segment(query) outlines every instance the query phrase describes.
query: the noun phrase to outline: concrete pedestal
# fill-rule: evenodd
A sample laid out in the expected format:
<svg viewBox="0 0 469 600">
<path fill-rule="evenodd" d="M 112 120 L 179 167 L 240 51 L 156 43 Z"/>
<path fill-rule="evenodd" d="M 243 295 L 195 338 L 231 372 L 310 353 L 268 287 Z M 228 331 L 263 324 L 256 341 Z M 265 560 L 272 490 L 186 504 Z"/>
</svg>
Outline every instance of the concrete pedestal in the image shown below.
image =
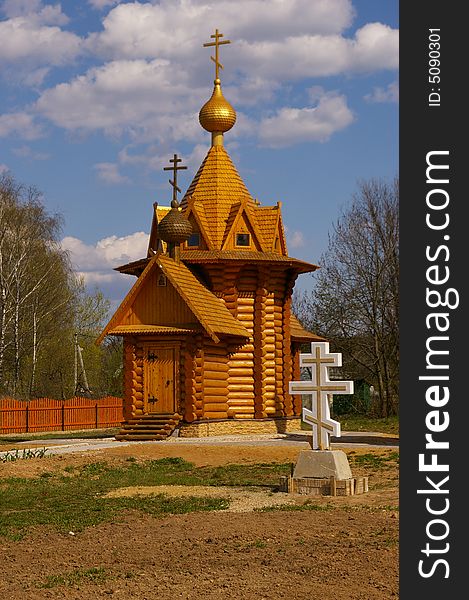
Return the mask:
<svg viewBox="0 0 469 600">
<path fill-rule="evenodd" d="M 329 478 L 333 477 L 337 480 L 344 480 L 353 478 L 346 454 L 340 450 L 302 450 L 299 454 L 293 474 L 293 479 L 314 478 Z"/>
</svg>

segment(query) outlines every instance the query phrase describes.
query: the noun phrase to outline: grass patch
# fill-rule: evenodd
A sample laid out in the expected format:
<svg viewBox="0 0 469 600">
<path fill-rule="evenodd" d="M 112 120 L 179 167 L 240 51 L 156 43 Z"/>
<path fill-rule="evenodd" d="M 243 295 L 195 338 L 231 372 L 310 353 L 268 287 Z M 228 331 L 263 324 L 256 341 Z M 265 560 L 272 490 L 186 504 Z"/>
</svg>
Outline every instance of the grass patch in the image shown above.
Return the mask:
<svg viewBox="0 0 469 600">
<path fill-rule="evenodd" d="M 178 514 L 200 511 L 222 510 L 229 508 L 229 498 L 223 498 L 188 496 L 170 497 L 163 494 L 143 496 L 114 497 L 106 495 L 114 490 L 131 487 L 169 485 L 202 486 L 225 486 L 264 487 L 271 490 L 278 488 L 280 477 L 291 473 L 291 463 L 263 463 L 246 465 L 232 464 L 218 467 L 210 466 L 199 467 L 181 458 L 167 458 L 157 460 L 137 461 L 124 459 L 118 466 L 111 462 L 99 461 L 78 467 L 67 466 L 58 472 L 46 471 L 34 478 L 15 478 L 3 479 L 0 488 L 0 534 L 14 540 L 22 539 L 30 527 L 44 525 L 63 532 L 78 532 L 86 528 L 105 522 L 122 520 L 129 511 L 153 515 Z M 396 467 L 400 454 L 392 450 L 381 452 L 349 453 L 350 466 L 358 466 L 371 471 Z M 306 500 L 302 505 L 286 505 L 257 509 L 261 512 L 280 511 L 324 511 L 332 509 L 333 505 Z"/>
<path fill-rule="evenodd" d="M 349 456 L 350 462 L 354 465 L 366 467 L 374 469 L 392 468 L 397 464 L 399 464 L 399 452 L 391 451 L 383 454 L 363 453 L 365 454 L 354 454 L 350 453 Z"/>
<path fill-rule="evenodd" d="M 41 583 L 36 586 L 39 588 L 44 588 L 48 589 L 60 586 L 64 586 L 71 587 L 86 582 L 97 584 L 101 583 L 112 577 L 103 567 L 94 567 L 86 570 L 78 569 L 61 574 L 47 576 L 45 582 Z"/>
<path fill-rule="evenodd" d="M 44 458 L 48 450 L 44 447 L 45 448 L 31 449 L 13 449 L 4 453 L 0 458 L 0 462 L 12 462 L 17 460 L 37 458 Z"/>
<path fill-rule="evenodd" d="M 85 465 L 72 471 L 66 468 L 63 473 L 52 473 L 32 479 L 12 478 L 4 480 L 5 485 L 0 488 L 0 535 L 19 540 L 29 527 L 40 525 L 49 525 L 60 531 L 79 531 L 102 522 L 120 518 L 123 511 L 133 510 L 155 515 L 186 513 L 190 512 L 228 509 L 229 500 L 225 498 L 191 497 L 170 498 L 162 495 L 132 497 L 104 498 L 105 494 L 115 489 L 139 486 L 178 485 L 213 485 L 278 486 L 279 476 L 290 472 L 290 464 L 229 465 L 224 467 L 208 467 L 198 468 L 181 458 L 165 458 L 142 463 L 126 462 L 118 468 L 101 461 Z"/>
<path fill-rule="evenodd" d="M 340 415 L 332 417 L 341 423 L 341 427 L 343 431 L 375 432 L 397 435 L 399 434 L 399 417 L 395 416 L 383 418 L 374 418 L 362 415 L 352 415 Z"/>
</svg>

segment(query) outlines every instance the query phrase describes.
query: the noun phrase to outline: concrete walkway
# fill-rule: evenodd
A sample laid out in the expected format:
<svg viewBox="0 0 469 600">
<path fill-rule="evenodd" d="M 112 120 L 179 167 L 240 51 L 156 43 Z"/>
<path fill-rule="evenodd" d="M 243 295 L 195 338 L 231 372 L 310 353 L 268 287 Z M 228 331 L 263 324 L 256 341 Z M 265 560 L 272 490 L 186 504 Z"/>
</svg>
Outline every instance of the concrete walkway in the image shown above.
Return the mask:
<svg viewBox="0 0 469 600">
<path fill-rule="evenodd" d="M 245 446 L 249 445 L 262 446 L 294 446 L 300 449 L 309 448 L 306 431 L 283 434 L 245 435 L 229 436 L 218 436 L 195 438 L 183 438 L 173 437 L 160 441 L 118 441 L 113 438 L 81 439 L 38 439 L 15 442 L 12 446 L 21 451 L 29 449 L 47 448 L 47 454 L 63 454 L 135 445 L 174 445 Z M 354 447 L 369 448 L 376 447 L 399 448 L 399 438 L 375 432 L 343 432 L 341 438 L 332 438 L 332 450 L 347 447 Z M 7 454 L 9 450 L 0 452 L 0 460 Z"/>
</svg>

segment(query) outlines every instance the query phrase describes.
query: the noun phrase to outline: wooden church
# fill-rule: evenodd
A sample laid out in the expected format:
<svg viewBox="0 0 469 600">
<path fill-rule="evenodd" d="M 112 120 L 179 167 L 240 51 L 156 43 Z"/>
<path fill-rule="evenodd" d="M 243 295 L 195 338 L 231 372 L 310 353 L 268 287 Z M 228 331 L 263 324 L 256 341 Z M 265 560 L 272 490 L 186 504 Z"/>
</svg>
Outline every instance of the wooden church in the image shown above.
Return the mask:
<svg viewBox="0 0 469 600">
<path fill-rule="evenodd" d="M 290 380 L 299 379 L 299 351 L 302 344 L 320 338 L 303 329 L 291 311 L 292 293 L 298 274 L 315 271 L 317 266 L 288 256 L 280 204 L 265 207 L 252 198 L 223 145 L 223 135 L 235 125 L 236 112 L 222 94 L 218 61 L 219 45 L 229 42 L 216 30 L 213 41 L 204 46 L 215 46 L 215 78 L 212 96 L 199 112 L 200 125 L 211 134 L 211 146 L 179 206 L 177 176 L 181 160 L 175 154 L 171 161 L 173 196 L 170 208 L 161 208 L 155 202 L 147 258 L 116 268 L 119 272 L 136 276 L 137 280 L 101 334 L 99 342 L 107 335 L 122 336 L 124 347 L 124 425 L 117 439 L 163 439 L 177 428 L 180 436 L 199 436 L 241 433 L 283 432 L 300 428 L 301 397 L 288 394 Z"/>
</svg>

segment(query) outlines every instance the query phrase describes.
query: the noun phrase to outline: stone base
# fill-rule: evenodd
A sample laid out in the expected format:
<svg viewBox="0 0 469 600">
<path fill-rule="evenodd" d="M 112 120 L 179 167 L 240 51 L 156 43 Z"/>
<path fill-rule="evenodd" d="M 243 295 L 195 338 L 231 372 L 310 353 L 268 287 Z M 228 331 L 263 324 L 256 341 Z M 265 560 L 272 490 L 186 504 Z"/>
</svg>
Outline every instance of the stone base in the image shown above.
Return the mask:
<svg viewBox="0 0 469 600">
<path fill-rule="evenodd" d="M 268 434 L 286 433 L 301 430 L 301 419 L 298 415 L 297 417 L 287 417 L 256 419 L 233 419 L 213 420 L 195 421 L 191 423 L 181 423 L 179 429 L 179 437 L 205 437 L 231 435 L 245 435 Z"/>
<path fill-rule="evenodd" d="M 295 478 L 291 476 L 285 477 L 280 477 L 280 484 L 279 489 L 283 492 L 294 493 L 313 496 L 344 496 L 362 494 L 368 492 L 368 477 L 361 477 L 342 480 L 338 480 L 333 477 L 329 478 Z"/>
<path fill-rule="evenodd" d="M 340 450 L 302 450 L 299 454 L 293 474 L 293 478 L 299 479 L 304 478 L 328 478 L 333 477 L 337 480 L 344 480 L 353 478 L 346 454 Z"/>
<path fill-rule="evenodd" d="M 300 450 L 295 467 L 291 476 L 280 478 L 280 491 L 315 496 L 344 496 L 360 494 L 368 491 L 368 477 L 353 478 L 346 454 L 340 450 L 311 450 Z"/>
</svg>

